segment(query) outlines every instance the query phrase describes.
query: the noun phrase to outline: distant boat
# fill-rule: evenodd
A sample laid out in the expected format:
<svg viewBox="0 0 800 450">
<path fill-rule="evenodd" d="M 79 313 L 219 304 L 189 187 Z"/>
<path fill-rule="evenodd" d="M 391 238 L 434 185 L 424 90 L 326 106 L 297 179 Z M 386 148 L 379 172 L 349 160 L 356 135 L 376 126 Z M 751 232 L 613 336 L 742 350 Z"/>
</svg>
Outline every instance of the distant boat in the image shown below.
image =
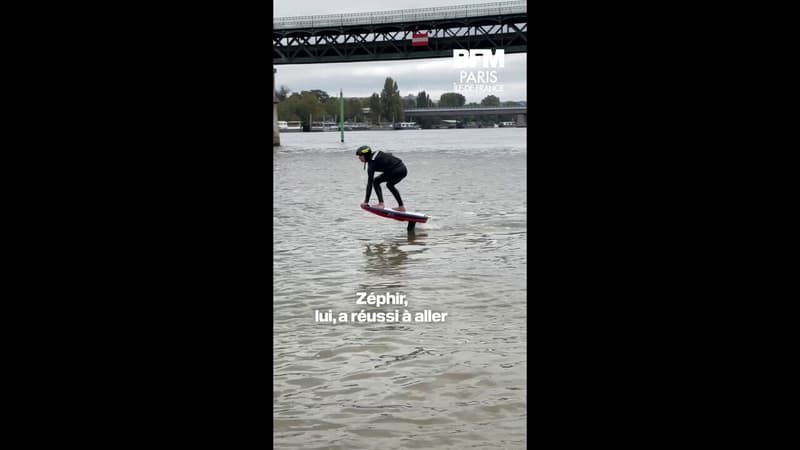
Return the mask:
<svg viewBox="0 0 800 450">
<path fill-rule="evenodd" d="M 336 122 L 328 121 L 321 122 L 313 122 L 311 126 L 311 131 L 315 132 L 330 131 L 339 131 L 339 126 Z"/>
<path fill-rule="evenodd" d="M 465 128 L 465 125 L 463 121 L 457 120 L 441 120 L 442 124 L 447 128 L 449 129 L 454 128 Z"/>
<path fill-rule="evenodd" d="M 302 127 L 300 121 L 278 121 L 278 127 L 280 132 L 302 132 Z"/>
<path fill-rule="evenodd" d="M 394 127 L 395 130 L 420 129 L 420 126 L 415 123 L 417 122 L 401 122 L 395 124 Z"/>
<path fill-rule="evenodd" d="M 370 128 L 368 124 L 364 123 L 353 123 L 345 122 L 344 127 L 345 125 L 345 131 L 350 131 L 369 130 Z"/>
</svg>

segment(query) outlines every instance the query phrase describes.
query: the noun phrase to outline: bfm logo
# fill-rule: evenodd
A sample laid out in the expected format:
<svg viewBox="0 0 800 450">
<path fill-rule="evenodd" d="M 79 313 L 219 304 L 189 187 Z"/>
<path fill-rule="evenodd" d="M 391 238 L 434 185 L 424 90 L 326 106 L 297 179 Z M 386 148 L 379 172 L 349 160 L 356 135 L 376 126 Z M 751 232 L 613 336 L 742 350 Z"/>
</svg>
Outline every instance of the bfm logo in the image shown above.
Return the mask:
<svg viewBox="0 0 800 450">
<path fill-rule="evenodd" d="M 484 68 L 493 67 L 491 68 L 499 67 L 504 68 L 504 50 L 498 48 L 493 55 L 492 49 L 475 49 L 471 50 L 459 49 L 453 49 L 453 67 L 456 68 L 476 67 L 479 60 L 482 62 L 482 67 Z"/>
</svg>

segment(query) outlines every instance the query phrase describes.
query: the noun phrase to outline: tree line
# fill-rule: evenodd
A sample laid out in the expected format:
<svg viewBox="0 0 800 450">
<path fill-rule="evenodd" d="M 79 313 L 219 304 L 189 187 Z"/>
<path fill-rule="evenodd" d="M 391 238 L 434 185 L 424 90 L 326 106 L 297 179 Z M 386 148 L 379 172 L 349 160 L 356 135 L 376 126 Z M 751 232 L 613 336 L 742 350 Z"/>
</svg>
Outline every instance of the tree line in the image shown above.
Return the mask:
<svg viewBox="0 0 800 450">
<path fill-rule="evenodd" d="M 367 122 L 374 125 L 405 121 L 404 109 L 434 107 L 489 106 L 498 106 L 517 103 L 513 102 L 501 103 L 499 98 L 493 95 L 488 95 L 478 104 L 474 102 L 467 104 L 464 95 L 452 92 L 442 94 L 436 102 L 424 91 L 419 92 L 416 96 L 412 94 L 401 98 L 397 82 L 387 76 L 380 94 L 376 92 L 365 98 L 344 98 L 344 117 L 346 122 Z M 308 91 L 294 92 L 282 85 L 277 92 L 278 101 L 278 116 L 280 120 L 299 121 L 305 126 L 310 126 L 309 121 L 317 122 L 325 120 L 338 122 L 340 110 L 340 101 L 338 96 L 330 96 L 327 92 L 317 89 Z M 511 120 L 511 116 L 490 116 L 482 118 L 477 116 L 465 118 L 466 120 L 487 121 Z M 429 128 L 442 119 L 437 117 L 424 117 L 420 119 L 421 128 Z"/>
</svg>

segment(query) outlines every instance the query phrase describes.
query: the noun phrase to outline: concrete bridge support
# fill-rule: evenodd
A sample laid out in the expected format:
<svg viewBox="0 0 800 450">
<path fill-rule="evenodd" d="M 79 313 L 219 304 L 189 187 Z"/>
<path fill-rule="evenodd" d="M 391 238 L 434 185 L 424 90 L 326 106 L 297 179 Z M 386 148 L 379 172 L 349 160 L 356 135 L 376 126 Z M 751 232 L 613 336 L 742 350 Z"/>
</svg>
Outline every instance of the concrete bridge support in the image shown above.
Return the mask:
<svg viewBox="0 0 800 450">
<path fill-rule="evenodd" d="M 515 126 L 522 127 L 526 127 L 527 125 L 526 118 L 527 120 L 527 115 L 525 114 L 518 114 L 516 119 L 516 123 Z"/>
<path fill-rule="evenodd" d="M 280 140 L 278 124 L 278 106 L 277 108 L 278 100 L 277 95 L 275 89 L 275 75 L 277 69 L 273 68 L 273 111 L 272 115 L 273 119 L 273 146 L 280 146 Z"/>
</svg>

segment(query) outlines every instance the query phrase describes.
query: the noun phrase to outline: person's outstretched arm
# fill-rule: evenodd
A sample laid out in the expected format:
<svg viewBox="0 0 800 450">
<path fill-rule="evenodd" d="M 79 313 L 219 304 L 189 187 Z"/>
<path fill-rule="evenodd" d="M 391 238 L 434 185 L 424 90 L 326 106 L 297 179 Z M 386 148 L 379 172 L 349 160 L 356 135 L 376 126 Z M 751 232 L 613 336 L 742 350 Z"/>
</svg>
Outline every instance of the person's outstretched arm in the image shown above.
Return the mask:
<svg viewBox="0 0 800 450">
<path fill-rule="evenodd" d="M 374 169 L 369 169 L 368 174 L 368 179 L 366 189 L 366 194 L 365 199 L 362 205 L 368 205 L 369 200 L 371 196 L 374 177 Z"/>
</svg>

